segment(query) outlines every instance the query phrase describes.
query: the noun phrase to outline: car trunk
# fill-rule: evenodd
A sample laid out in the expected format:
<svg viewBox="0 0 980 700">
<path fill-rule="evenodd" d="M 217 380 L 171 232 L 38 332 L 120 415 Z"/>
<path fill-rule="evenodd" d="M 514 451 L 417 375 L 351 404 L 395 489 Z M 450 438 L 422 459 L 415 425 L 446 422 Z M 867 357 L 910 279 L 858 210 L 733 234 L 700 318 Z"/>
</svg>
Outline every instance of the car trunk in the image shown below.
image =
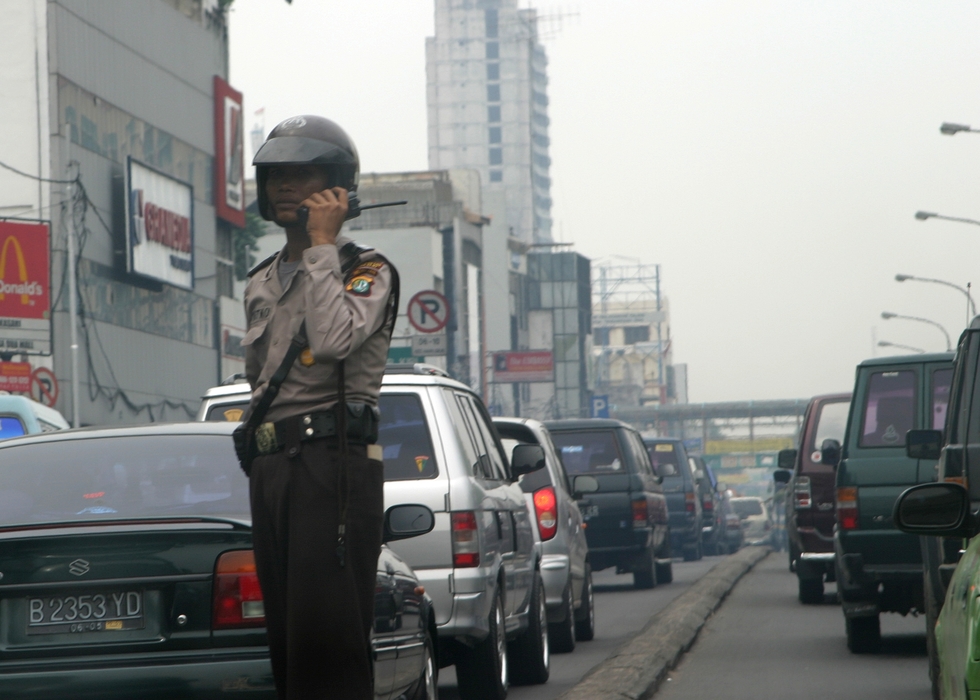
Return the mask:
<svg viewBox="0 0 980 700">
<path fill-rule="evenodd" d="M 670 526 L 674 528 L 683 528 L 688 526 L 690 514 L 687 509 L 688 493 L 694 494 L 694 488 L 693 483 L 687 483 L 682 475 L 674 477 L 665 477 L 663 481 L 663 488 L 668 510 Z"/>
<path fill-rule="evenodd" d="M 223 646 L 221 634 L 212 635 L 212 584 L 217 558 L 225 551 L 251 549 L 251 530 L 221 523 L 187 521 L 114 524 L 102 521 L 48 529 L 37 528 L 0 531 L 0 658 L 2 662 L 105 653 L 182 650 Z M 265 645 L 265 626 L 234 631 L 234 646 Z"/>
</svg>

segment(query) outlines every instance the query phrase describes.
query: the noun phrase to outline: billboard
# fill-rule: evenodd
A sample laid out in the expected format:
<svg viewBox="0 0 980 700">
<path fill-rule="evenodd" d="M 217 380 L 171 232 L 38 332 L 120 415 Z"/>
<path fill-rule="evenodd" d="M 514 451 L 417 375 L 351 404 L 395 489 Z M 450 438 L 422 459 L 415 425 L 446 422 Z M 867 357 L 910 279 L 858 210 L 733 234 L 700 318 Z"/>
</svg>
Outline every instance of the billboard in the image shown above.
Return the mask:
<svg viewBox="0 0 980 700">
<path fill-rule="evenodd" d="M 222 78 L 214 75 L 215 123 L 215 204 L 217 216 L 240 228 L 245 228 L 244 168 L 242 94 L 234 89 Z"/>
<path fill-rule="evenodd" d="M 549 382 L 554 380 L 554 368 L 553 353 L 549 351 L 514 351 L 512 352 L 500 352 L 494 353 L 494 381 L 499 383 L 518 382 Z"/>
<path fill-rule="evenodd" d="M 194 254 L 193 191 L 190 185 L 158 171 L 128 156 L 127 163 L 127 193 L 126 204 L 128 268 L 129 272 L 187 289 L 194 288 Z"/>
<path fill-rule="evenodd" d="M 33 222 L 14 220 L 0 220 L 0 352 L 49 355 L 51 351 L 49 226 L 47 222 Z"/>
</svg>

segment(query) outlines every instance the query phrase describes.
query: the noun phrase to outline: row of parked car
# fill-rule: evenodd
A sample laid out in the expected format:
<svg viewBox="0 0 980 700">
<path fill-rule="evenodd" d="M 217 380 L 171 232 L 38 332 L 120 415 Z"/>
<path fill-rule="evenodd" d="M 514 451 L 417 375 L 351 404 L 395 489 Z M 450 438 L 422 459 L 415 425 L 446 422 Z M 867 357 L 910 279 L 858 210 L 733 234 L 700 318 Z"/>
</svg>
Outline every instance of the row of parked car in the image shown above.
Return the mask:
<svg viewBox="0 0 980 700">
<path fill-rule="evenodd" d="M 807 408 L 795 450 L 781 451 L 775 479 L 788 487 L 786 513 L 790 567 L 798 576 L 800 601 L 806 604 L 822 602 L 824 581 L 836 581 L 849 649 L 856 653 L 876 652 L 881 643 L 879 615 L 886 612 L 923 614 L 934 698 L 968 698 L 980 691 L 980 543 L 977 511 L 980 501 L 980 463 L 975 448 L 980 442 L 980 317 L 961 335 L 957 352 L 871 359 L 858 365 L 853 393 L 814 397 Z"/>
<path fill-rule="evenodd" d="M 389 366 L 379 401 L 381 416 L 378 442 L 384 447 L 386 505 L 423 504 L 435 513 L 432 532 L 391 545 L 391 549 L 410 565 L 432 601 L 436 655 L 440 668 L 454 664 L 462 698 L 504 698 L 509 683 L 541 683 L 547 681 L 550 652 L 569 652 L 596 634 L 592 572 L 610 568 L 632 575 L 636 588 L 650 588 L 673 579 L 672 559 L 676 553 L 688 560 L 700 559 L 706 545 L 712 553 L 733 551 L 742 545 L 742 526 L 729 497 L 702 462 L 688 456 L 680 440 L 644 440 L 634 428 L 615 420 L 560 420 L 543 422 L 521 418 L 491 417 L 476 394 L 432 366 Z M 209 390 L 200 411 L 200 420 L 239 420 L 248 401 L 248 385 L 232 384 Z M 517 451 L 528 446 L 539 448 L 542 468 L 531 470 Z"/>
<path fill-rule="evenodd" d="M 476 393 L 434 367 L 390 366 L 382 386 L 380 438 L 385 466 L 385 546 L 379 558 L 373 639 L 378 698 L 436 698 L 438 668 L 455 665 L 461 698 L 504 699 L 511 683 L 532 684 L 548 681 L 551 652 L 568 652 L 596 635 L 593 572 L 610 568 L 632 576 L 637 589 L 672 581 L 674 555 L 690 560 L 737 549 L 763 506 L 757 499 L 733 499 L 700 459 L 688 455 L 681 440 L 644 440 L 634 428 L 614 420 L 548 421 L 491 417 Z M 195 424 L 88 429 L 0 441 L 0 640 L 0 696 L 41 698 L 91 695 L 146 697 L 148 687 L 175 698 L 191 687 L 202 697 L 246 690 L 260 697 L 274 695 L 264 643 L 264 611 L 251 551 L 248 485 L 231 450 L 230 431 L 249 403 L 248 385 L 240 383 L 209 389 Z M 770 536 L 768 523 L 756 539 Z"/>
</svg>

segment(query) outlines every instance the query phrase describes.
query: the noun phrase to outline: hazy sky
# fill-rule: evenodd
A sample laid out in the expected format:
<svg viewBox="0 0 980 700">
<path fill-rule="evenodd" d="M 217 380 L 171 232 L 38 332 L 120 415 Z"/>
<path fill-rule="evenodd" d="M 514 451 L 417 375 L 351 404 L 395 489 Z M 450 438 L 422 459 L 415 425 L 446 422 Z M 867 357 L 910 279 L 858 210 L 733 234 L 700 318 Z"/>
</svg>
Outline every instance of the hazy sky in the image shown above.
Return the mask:
<svg viewBox="0 0 980 700">
<path fill-rule="evenodd" d="M 947 1 L 770 1 L 584 0 L 578 3 L 533 3 L 543 14 L 572 13 L 548 41 L 555 234 L 592 259 L 620 255 L 662 265 L 663 286 L 670 299 L 675 362 L 688 362 L 691 401 L 796 398 L 851 388 L 855 363 L 874 354 L 872 337 L 935 351 L 946 349 L 940 330 L 924 324 L 879 318 L 882 311 L 929 318 L 943 324 L 955 341 L 965 323 L 965 296 L 942 286 L 893 280 L 900 273 L 980 285 L 980 226 L 913 218 L 918 209 L 980 220 L 980 134 L 939 135 L 942 121 L 980 125 L 980 3 Z M 318 113 L 342 123 L 359 146 L 363 171 L 427 170 L 424 41 L 433 31 L 432 0 L 237 0 L 231 15 L 231 83 L 244 92 L 246 115 L 264 106 L 266 130 L 293 113 Z"/>
</svg>

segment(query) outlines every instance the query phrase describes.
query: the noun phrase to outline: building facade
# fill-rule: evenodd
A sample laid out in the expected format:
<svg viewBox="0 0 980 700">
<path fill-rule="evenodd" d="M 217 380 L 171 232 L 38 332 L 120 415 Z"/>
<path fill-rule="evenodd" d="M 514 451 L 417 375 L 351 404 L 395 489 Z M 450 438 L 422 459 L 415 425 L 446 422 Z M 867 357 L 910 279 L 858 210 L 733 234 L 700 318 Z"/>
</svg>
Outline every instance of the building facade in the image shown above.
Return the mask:
<svg viewBox="0 0 980 700">
<path fill-rule="evenodd" d="M 189 419 L 195 414 L 202 392 L 219 381 L 222 370 L 222 298 L 233 296 L 232 237 L 244 206 L 241 188 L 240 97 L 227 84 L 228 58 L 225 16 L 217 0 L 146 0 L 112 4 L 97 0 L 25 0 L 6 4 L 0 20 L 6 58 L 0 72 L 0 119 L 6 127 L 0 137 L 0 160 L 16 170 L 0 169 L 0 218 L 50 221 L 51 355 L 7 353 L 4 359 L 52 368 L 57 381 L 57 409 L 82 425 Z M 67 269 L 69 233 L 77 253 L 77 362 L 72 362 L 69 273 Z"/>
<path fill-rule="evenodd" d="M 534 9 L 519 9 L 517 0 L 435 0 L 435 35 L 426 42 L 429 168 L 433 170 L 465 168 L 478 170 L 486 191 L 503 193 L 505 219 L 514 237 L 526 243 L 550 242 L 552 238 L 549 122 L 547 88 L 547 54 L 538 39 L 538 17 Z"/>
</svg>

